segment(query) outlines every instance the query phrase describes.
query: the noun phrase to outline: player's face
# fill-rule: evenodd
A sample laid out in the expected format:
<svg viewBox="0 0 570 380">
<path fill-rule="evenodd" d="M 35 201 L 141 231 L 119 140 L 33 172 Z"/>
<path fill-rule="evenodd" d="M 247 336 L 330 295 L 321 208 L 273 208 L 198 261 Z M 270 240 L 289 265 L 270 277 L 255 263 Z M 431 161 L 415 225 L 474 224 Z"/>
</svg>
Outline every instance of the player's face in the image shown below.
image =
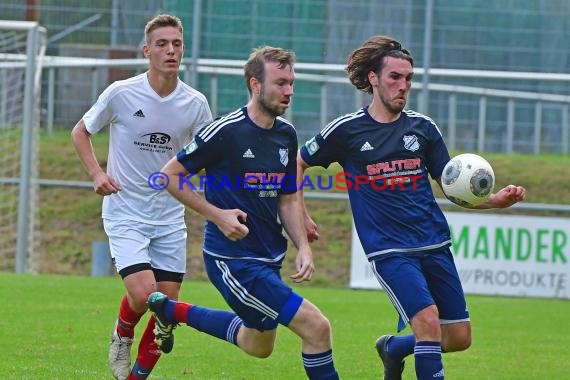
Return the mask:
<svg viewBox="0 0 570 380">
<path fill-rule="evenodd" d="M 381 103 L 387 111 L 393 114 L 399 114 L 404 108 L 407 102 L 408 97 L 412 82 L 413 70 L 411 63 L 405 59 L 392 57 L 385 57 L 385 63 L 382 71 L 378 74 L 373 74 L 374 79 L 371 81 L 375 98 L 379 99 Z"/>
<path fill-rule="evenodd" d="M 258 104 L 263 111 L 273 117 L 276 117 L 284 114 L 290 103 L 293 95 L 294 69 L 290 66 L 279 68 L 279 63 L 273 62 L 267 62 L 265 65 L 265 79 L 263 83 L 259 83 L 260 89 L 258 99 Z"/>
<path fill-rule="evenodd" d="M 178 74 L 178 69 L 181 62 L 184 50 L 184 46 L 181 32 L 177 28 L 168 26 L 169 27 L 161 27 L 154 30 L 150 34 L 148 43 L 144 45 L 143 49 L 145 56 L 149 58 L 151 70 L 155 70 L 162 73 Z"/>
</svg>

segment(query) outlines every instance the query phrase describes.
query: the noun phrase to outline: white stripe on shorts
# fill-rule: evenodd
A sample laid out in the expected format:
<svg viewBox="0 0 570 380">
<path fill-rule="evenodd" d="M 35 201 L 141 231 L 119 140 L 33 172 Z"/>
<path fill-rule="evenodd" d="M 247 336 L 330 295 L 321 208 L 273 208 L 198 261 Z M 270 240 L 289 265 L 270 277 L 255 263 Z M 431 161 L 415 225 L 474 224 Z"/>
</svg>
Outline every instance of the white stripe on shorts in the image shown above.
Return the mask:
<svg viewBox="0 0 570 380">
<path fill-rule="evenodd" d="M 244 304 L 258 310 L 262 313 L 273 319 L 277 319 L 278 315 L 278 312 L 272 309 L 256 298 L 248 293 L 246 289 L 242 287 L 238 280 L 234 277 L 233 277 L 226 264 L 222 261 L 215 260 L 216 264 L 222 273 L 222 278 L 232 293 Z"/>
</svg>

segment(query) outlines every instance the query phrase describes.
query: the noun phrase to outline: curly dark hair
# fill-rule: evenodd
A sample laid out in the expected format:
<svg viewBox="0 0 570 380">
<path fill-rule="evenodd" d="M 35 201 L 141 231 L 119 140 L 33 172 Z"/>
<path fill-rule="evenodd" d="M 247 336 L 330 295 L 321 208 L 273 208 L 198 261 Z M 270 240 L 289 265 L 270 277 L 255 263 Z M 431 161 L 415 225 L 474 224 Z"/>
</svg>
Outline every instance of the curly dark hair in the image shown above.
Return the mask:
<svg viewBox="0 0 570 380">
<path fill-rule="evenodd" d="M 372 71 L 377 73 L 381 72 L 385 62 L 384 58 L 388 56 L 408 60 L 413 68 L 413 59 L 409 51 L 403 48 L 400 42 L 388 36 L 378 35 L 367 39 L 365 43 L 350 54 L 347 60 L 347 65 L 345 69 L 352 84 L 358 89 L 368 93 L 372 95 L 372 88 L 368 79 L 368 73 Z"/>
</svg>

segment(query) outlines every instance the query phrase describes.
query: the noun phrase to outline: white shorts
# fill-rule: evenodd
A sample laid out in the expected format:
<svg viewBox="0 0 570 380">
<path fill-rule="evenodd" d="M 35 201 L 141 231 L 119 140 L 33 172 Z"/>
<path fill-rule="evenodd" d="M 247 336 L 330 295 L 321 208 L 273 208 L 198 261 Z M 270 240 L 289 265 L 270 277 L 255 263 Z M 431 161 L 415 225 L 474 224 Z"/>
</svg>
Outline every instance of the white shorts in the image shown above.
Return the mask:
<svg viewBox="0 0 570 380">
<path fill-rule="evenodd" d="M 108 235 L 111 256 L 117 272 L 132 265 L 148 263 L 154 269 L 158 269 L 170 272 L 181 273 L 186 273 L 186 252 L 187 228 L 184 222 L 165 225 L 155 225 L 129 220 L 117 220 L 103 219 L 104 232 Z"/>
</svg>

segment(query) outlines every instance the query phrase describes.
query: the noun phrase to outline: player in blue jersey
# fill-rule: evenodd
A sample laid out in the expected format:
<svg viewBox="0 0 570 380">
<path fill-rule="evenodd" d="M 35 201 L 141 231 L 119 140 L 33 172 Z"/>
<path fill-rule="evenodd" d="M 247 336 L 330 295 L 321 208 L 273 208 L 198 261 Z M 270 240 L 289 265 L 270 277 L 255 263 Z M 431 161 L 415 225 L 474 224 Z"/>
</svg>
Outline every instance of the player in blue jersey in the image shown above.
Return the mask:
<svg viewBox="0 0 570 380">
<path fill-rule="evenodd" d="M 414 354 L 417 379 L 444 379 L 444 374 L 441 353 L 468 349 L 471 343 L 471 326 L 465 298 L 450 248 L 451 240 L 448 224 L 434 197 L 429 176 L 441 185 L 440 176 L 450 157 L 437 125 L 427 116 L 405 109 L 413 77 L 413 58 L 398 41 L 386 36 L 372 36 L 349 56 L 346 70 L 352 84 L 358 89 L 372 95 L 371 103 L 356 112 L 339 117 L 331 122 L 318 134 L 301 147 L 297 161 L 299 182 L 305 169 L 311 166 L 327 167 L 334 162 L 341 163 L 346 177 L 354 185 L 348 191 L 358 235 L 375 276 L 384 289 L 400 316 L 398 332 L 410 323 L 413 334 L 399 336 L 383 335 L 376 342 L 376 347 L 384 366 L 384 379 L 401 379 L 405 356 Z M 505 208 L 525 199 L 525 188 L 509 185 L 491 196 L 487 202 L 477 208 Z M 318 238 L 317 227 L 305 208 L 305 225 L 310 241 Z"/>
<path fill-rule="evenodd" d="M 273 350 L 278 323 L 286 326 L 302 339 L 302 359 L 308 379 L 338 379 L 332 356 L 331 329 L 329 321 L 313 304 L 296 293 L 281 279 L 280 270 L 287 248 L 287 241 L 282 232 L 283 227 L 297 248 L 296 273 L 289 277 L 295 282 L 309 281 L 314 271 L 312 254 L 304 228 L 300 201 L 296 194 L 296 158 L 298 146 L 295 128 L 281 116 L 289 106 L 293 92 L 294 70 L 294 53 L 278 48 L 265 46 L 254 50 L 245 66 L 245 77 L 250 99 L 247 105 L 217 120 L 201 130 L 193 140 L 162 169 L 170 178 L 168 190 L 174 197 L 206 218 L 205 237 L 203 249 L 207 274 L 234 312 L 210 309 L 186 303 L 172 301 L 160 293 L 151 294 L 148 303 L 158 322 L 156 340 L 161 341 L 160 323 L 170 324 L 180 322 L 234 344 L 250 355 L 262 358 L 269 356 Z M 197 194 L 188 180 L 203 169 L 207 172 L 204 177 L 205 198 Z"/>
</svg>

